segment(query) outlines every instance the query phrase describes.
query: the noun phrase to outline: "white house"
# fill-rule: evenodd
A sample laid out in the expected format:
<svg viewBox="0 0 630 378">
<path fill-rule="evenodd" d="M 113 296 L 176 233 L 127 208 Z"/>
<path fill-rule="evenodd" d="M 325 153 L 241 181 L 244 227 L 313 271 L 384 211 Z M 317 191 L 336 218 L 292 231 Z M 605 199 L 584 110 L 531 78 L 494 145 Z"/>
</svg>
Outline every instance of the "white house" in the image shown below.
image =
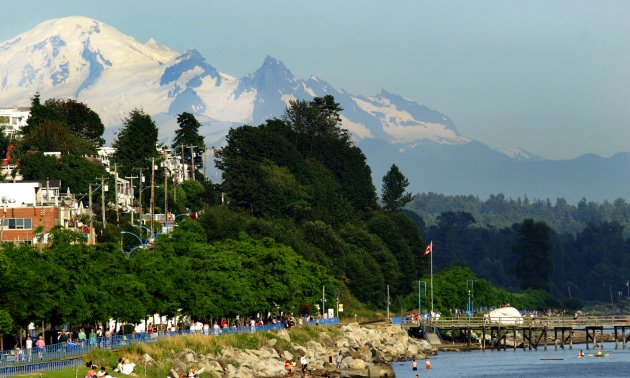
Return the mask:
<svg viewBox="0 0 630 378">
<path fill-rule="evenodd" d="M 12 108 L 0 108 L 0 129 L 4 132 L 6 136 L 13 137 L 21 131 L 22 127 L 26 126 L 26 122 L 30 114 L 30 108 L 26 107 L 14 107 Z"/>
</svg>

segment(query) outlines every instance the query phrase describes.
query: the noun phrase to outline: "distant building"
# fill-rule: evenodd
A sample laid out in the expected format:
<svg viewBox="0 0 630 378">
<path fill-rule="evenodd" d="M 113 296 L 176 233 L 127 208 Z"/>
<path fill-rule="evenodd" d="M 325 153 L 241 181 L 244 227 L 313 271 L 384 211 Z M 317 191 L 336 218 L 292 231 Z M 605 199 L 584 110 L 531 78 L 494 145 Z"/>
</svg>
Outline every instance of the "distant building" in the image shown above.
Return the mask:
<svg viewBox="0 0 630 378">
<path fill-rule="evenodd" d="M 26 107 L 15 107 L 13 108 L 0 108 L 0 128 L 4 133 L 7 137 L 11 138 L 18 135 L 22 128 L 27 125 L 27 120 L 30 114 L 30 108 Z"/>
<path fill-rule="evenodd" d="M 58 179 L 40 182 L 26 182 L 0 183 L 0 242 L 8 242 L 37 243 L 39 238 L 46 244 L 48 234 L 51 229 L 58 225 L 65 227 L 73 225 L 73 221 L 76 217 L 75 211 L 71 205 L 73 201 L 68 197 L 59 196 L 61 183 Z M 43 227 L 41 235 L 36 235 L 36 230 L 41 226 Z"/>
</svg>

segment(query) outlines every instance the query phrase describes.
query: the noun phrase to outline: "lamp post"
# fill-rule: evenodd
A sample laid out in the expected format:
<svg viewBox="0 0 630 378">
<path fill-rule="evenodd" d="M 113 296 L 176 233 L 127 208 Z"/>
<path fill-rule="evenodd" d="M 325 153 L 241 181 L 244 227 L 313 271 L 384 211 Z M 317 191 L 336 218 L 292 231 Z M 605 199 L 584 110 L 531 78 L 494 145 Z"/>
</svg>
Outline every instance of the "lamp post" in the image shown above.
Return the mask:
<svg viewBox="0 0 630 378">
<path fill-rule="evenodd" d="M 141 248 L 142 248 L 148 244 L 144 242 L 143 242 L 141 238 L 137 235 L 131 232 L 125 231 L 123 231 L 119 232 L 123 235 L 126 234 L 134 236 L 139 242 L 138 246 L 134 247 L 135 248 L 130 249 L 129 254 L 125 253 L 124 248 L 121 248 L 121 252 L 127 256 L 128 258 L 136 249 Z"/>
<path fill-rule="evenodd" d="M 468 296 L 467 313 L 469 319 L 471 316 L 471 311 L 472 313 L 471 306 L 471 291 L 469 288 L 468 292 Z"/>
<path fill-rule="evenodd" d="M 471 279 L 467 279 L 466 282 L 468 293 L 468 307 L 467 312 L 468 312 L 470 316 L 474 311 L 474 284 L 475 280 Z"/>
</svg>

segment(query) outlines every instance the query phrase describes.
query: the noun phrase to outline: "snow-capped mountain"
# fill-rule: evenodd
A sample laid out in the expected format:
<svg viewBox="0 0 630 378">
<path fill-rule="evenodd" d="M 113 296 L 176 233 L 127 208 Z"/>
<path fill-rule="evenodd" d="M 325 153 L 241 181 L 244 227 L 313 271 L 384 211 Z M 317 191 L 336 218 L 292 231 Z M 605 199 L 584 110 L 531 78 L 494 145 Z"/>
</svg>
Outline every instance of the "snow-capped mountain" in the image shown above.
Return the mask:
<svg viewBox="0 0 630 378">
<path fill-rule="evenodd" d="M 393 143 L 406 143 L 421 139 L 429 139 L 439 143 L 467 143 L 468 139 L 461 137 L 450 120 L 445 116 L 404 98 L 385 92 L 373 97 L 355 96 L 335 89 L 327 83 L 313 76 L 305 80 L 298 79 L 278 60 L 268 56 L 257 71 L 240 79 L 218 71 L 195 49 L 178 53 L 152 39 L 144 44 L 104 23 L 86 17 L 69 17 L 47 21 L 0 45 L 0 105 L 27 105 L 35 92 L 39 91 L 44 99 L 51 97 L 72 97 L 84 102 L 100 114 L 107 127 L 117 127 L 130 110 L 137 107 L 166 121 L 184 111 L 192 112 L 209 128 L 205 131 L 218 139 L 232 125 L 247 123 L 257 124 L 269 118 L 280 116 L 290 100 L 298 98 L 309 99 L 316 95 L 333 94 L 344 108 L 344 125 L 358 138 L 383 138 Z M 175 124 L 161 126 L 161 132 L 169 134 Z"/>
<path fill-rule="evenodd" d="M 193 113 L 202 124 L 207 146 L 220 145 L 230 127 L 246 124 L 259 124 L 270 118 L 281 116 L 290 100 L 331 94 L 342 105 L 342 126 L 349 129 L 367 156 L 377 188 L 392 163 L 396 163 L 410 180 L 410 191 L 485 195 L 501 192 L 509 196 L 527 195 L 531 198 L 564 197 L 572 201 L 585 197 L 595 200 L 630 196 L 630 179 L 613 173 L 630 166 L 630 155 L 620 154 L 607 159 L 588 157 L 565 161 L 549 161 L 518 149 L 499 151 L 461 135 L 447 116 L 409 99 L 384 91 L 374 96 L 355 95 L 338 89 L 314 75 L 306 79 L 296 78 L 281 61 L 268 56 L 256 71 L 239 79 L 215 69 L 197 50 L 177 52 L 152 39 L 142 43 L 110 26 L 87 17 L 67 17 L 47 21 L 26 32 L 0 44 L 0 106 L 27 106 L 35 93 L 40 92 L 42 98 L 74 98 L 87 104 L 100 115 L 107 128 L 106 137 L 111 141 L 117 128 L 133 108 L 140 108 L 153 116 L 159 128 L 162 141 L 168 142 L 177 126 L 176 115 L 185 111 Z"/>
</svg>

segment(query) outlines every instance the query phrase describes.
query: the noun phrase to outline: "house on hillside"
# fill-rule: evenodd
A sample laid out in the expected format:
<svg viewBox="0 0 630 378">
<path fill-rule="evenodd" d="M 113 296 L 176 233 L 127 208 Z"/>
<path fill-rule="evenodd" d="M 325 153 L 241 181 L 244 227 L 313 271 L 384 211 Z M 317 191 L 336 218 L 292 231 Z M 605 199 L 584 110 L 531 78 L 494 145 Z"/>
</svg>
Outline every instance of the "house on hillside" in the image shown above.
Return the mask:
<svg viewBox="0 0 630 378">
<path fill-rule="evenodd" d="M 0 128 L 4 133 L 7 137 L 11 138 L 19 134 L 22 128 L 25 126 L 30 114 L 30 107 L 14 107 L 12 108 L 0 108 Z"/>
<path fill-rule="evenodd" d="M 37 243 L 41 236 L 42 242 L 47 243 L 47 233 L 55 226 L 59 225 L 69 228 L 76 217 L 73 210 L 72 201 L 68 196 L 60 196 L 61 181 L 57 180 L 44 181 L 0 183 L 0 242 L 26 243 L 30 244 Z M 41 225 L 43 229 L 43 235 L 36 235 L 36 231 Z"/>
</svg>

